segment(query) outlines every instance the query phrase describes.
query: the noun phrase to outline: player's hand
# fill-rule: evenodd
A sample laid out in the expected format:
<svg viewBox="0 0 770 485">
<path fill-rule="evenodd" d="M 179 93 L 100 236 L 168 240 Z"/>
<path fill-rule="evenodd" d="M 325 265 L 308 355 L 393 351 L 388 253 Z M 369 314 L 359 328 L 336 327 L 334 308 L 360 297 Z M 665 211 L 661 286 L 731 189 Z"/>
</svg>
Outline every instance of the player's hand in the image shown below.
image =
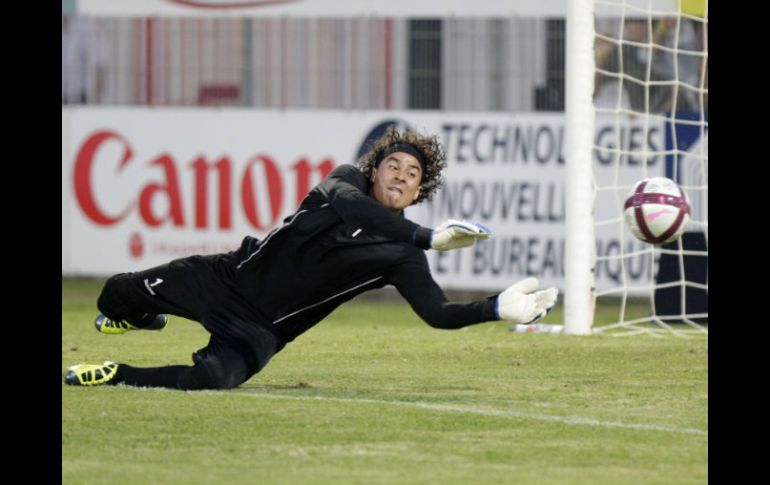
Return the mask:
<svg viewBox="0 0 770 485">
<path fill-rule="evenodd" d="M 513 321 L 517 323 L 530 324 L 535 322 L 543 317 L 555 306 L 558 296 L 558 289 L 554 287 L 538 291 L 538 280 L 532 276 L 513 285 L 498 295 L 496 305 L 497 314 L 500 319 Z"/>
<path fill-rule="evenodd" d="M 489 239 L 491 235 L 491 231 L 482 225 L 469 222 L 449 219 L 438 226 L 433 231 L 431 242 L 431 248 L 440 251 L 444 251 L 471 246 L 478 239 Z"/>
</svg>

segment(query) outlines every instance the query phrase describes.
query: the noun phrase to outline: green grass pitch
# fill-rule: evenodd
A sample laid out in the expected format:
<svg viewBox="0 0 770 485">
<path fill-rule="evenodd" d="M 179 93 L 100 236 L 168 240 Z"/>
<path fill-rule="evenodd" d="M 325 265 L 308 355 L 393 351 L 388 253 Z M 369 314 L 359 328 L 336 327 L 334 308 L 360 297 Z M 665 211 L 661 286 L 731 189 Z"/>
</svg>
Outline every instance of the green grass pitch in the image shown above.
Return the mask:
<svg viewBox="0 0 770 485">
<path fill-rule="evenodd" d="M 708 337 L 582 337 L 511 333 L 506 322 L 484 324 L 457 331 L 434 330 L 420 321 L 406 304 L 355 301 L 344 306 L 278 354 L 266 368 L 234 391 L 188 392 L 117 387 L 79 388 L 62 385 L 62 484 L 445 484 L 592 484 L 702 484 L 708 482 Z M 190 362 L 190 353 L 206 344 L 208 334 L 196 323 L 173 317 L 162 332 L 130 332 L 121 336 L 101 335 L 92 327 L 100 281 L 62 280 L 62 378 L 67 366 L 78 362 L 97 363 L 107 359 L 148 366 Z M 561 322 L 560 306 L 545 322 Z"/>
</svg>

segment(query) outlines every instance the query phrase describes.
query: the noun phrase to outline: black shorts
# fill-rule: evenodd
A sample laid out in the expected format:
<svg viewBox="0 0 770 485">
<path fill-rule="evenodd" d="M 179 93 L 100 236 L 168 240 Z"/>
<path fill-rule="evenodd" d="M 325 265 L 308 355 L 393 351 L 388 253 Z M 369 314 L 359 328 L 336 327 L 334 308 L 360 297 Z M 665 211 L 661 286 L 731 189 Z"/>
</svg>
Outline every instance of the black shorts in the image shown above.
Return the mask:
<svg viewBox="0 0 770 485">
<path fill-rule="evenodd" d="M 108 280 L 99 299 L 99 310 L 111 319 L 121 320 L 146 313 L 175 315 L 199 322 L 212 334 L 209 351 L 224 346 L 243 354 L 257 373 L 274 354 L 281 350 L 285 343 L 268 329 L 258 311 L 235 290 L 228 253 L 219 255 L 195 256 L 174 260 L 169 263 L 138 272 L 117 274 Z"/>
</svg>

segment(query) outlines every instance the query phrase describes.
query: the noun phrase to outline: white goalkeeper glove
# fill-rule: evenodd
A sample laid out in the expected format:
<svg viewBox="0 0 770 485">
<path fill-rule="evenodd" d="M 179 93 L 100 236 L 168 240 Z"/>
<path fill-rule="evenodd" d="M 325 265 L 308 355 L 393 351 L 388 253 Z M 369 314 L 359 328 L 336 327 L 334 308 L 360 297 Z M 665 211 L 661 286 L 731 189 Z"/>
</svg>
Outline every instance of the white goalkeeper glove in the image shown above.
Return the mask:
<svg viewBox="0 0 770 485">
<path fill-rule="evenodd" d="M 431 242 L 431 248 L 440 251 L 444 251 L 471 246 L 478 239 L 489 239 L 491 235 L 491 231 L 482 225 L 469 222 L 449 219 L 438 226 L 433 231 Z"/>
<path fill-rule="evenodd" d="M 503 320 L 510 320 L 517 323 L 530 324 L 535 322 L 543 317 L 555 306 L 558 296 L 558 289 L 553 287 L 544 290 L 536 291 L 538 287 L 538 280 L 532 276 L 513 285 L 498 295 L 496 303 L 496 311 L 499 318 Z"/>
</svg>

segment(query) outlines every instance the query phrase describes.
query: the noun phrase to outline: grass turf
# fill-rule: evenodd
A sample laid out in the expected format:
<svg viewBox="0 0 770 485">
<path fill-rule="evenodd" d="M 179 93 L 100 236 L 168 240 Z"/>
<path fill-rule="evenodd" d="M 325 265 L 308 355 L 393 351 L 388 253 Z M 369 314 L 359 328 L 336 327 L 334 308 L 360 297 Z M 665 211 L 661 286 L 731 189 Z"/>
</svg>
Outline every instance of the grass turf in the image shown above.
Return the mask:
<svg viewBox="0 0 770 485">
<path fill-rule="evenodd" d="M 62 385 L 62 484 L 242 484 L 265 483 L 296 484 L 393 484 L 676 484 L 707 482 L 708 338 L 578 337 L 512 333 L 504 322 L 483 324 L 455 332 L 428 328 L 405 304 L 369 303 L 359 300 L 337 309 L 328 319 L 288 346 L 260 373 L 235 390 L 219 392 L 187 392 L 116 387 L 79 388 Z M 174 317 L 162 332 L 131 332 L 121 336 L 102 335 L 94 330 L 95 300 L 102 282 L 88 280 L 62 280 L 62 377 L 67 365 L 109 359 L 145 366 L 190 362 L 190 353 L 206 344 L 208 335 L 198 324 Z M 545 321 L 560 322 L 559 308 Z"/>
</svg>

